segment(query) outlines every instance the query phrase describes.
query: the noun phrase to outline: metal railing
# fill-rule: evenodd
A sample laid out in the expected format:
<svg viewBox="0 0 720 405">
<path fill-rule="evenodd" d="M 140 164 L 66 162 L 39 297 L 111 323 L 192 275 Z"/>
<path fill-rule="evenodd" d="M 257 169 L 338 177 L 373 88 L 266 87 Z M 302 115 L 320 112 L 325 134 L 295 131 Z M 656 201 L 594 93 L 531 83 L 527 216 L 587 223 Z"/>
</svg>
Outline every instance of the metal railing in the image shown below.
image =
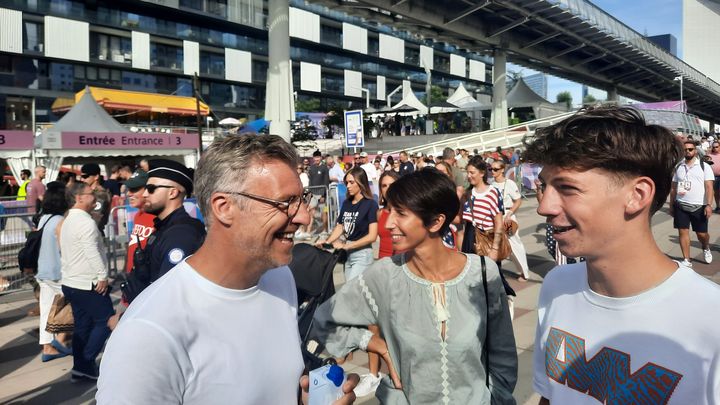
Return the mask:
<svg viewBox="0 0 720 405">
<path fill-rule="evenodd" d="M 304 190 L 312 192 L 315 194 L 320 190 L 320 196 L 322 196 L 325 200 L 323 208 L 327 208 L 327 228 L 322 230 L 325 232 L 331 232 L 331 226 L 330 226 L 333 221 L 333 217 L 331 214 L 331 209 L 332 203 L 330 200 L 330 194 L 328 186 L 309 186 L 304 188 Z M 322 216 L 324 212 L 324 209 L 320 210 L 320 214 L 319 216 L 322 224 Z M 316 217 L 312 217 L 310 221 L 316 221 Z M 311 228 L 315 229 L 312 225 Z M 321 227 L 316 229 L 322 229 Z"/>
<path fill-rule="evenodd" d="M 127 219 L 128 211 L 131 207 L 127 205 L 113 207 L 110 211 L 108 222 L 105 229 L 107 252 L 107 256 L 108 276 L 112 278 L 117 277 L 119 270 L 119 262 L 122 257 L 122 268 L 124 269 L 129 238 L 129 233 L 127 227 Z"/>
<path fill-rule="evenodd" d="M 0 294 L 28 290 L 34 288 L 34 275 L 24 274 L 18 266 L 18 253 L 25 243 L 27 235 L 34 227 L 32 220 L 33 214 L 22 213 L 0 215 L 0 249 Z"/>
<path fill-rule="evenodd" d="M 470 150 L 477 149 L 481 153 L 487 151 L 494 150 L 498 145 L 505 148 L 521 146 L 524 137 L 534 134 L 535 129 L 556 123 L 577 113 L 573 111 L 535 120 L 513 125 L 507 127 L 480 132 L 472 133 L 450 139 L 438 141 L 415 147 L 404 149 L 410 154 L 421 152 L 435 156 L 441 154 L 444 148 L 449 147 L 453 149 L 464 148 Z M 394 154 L 401 152 L 401 150 L 388 152 Z"/>
</svg>

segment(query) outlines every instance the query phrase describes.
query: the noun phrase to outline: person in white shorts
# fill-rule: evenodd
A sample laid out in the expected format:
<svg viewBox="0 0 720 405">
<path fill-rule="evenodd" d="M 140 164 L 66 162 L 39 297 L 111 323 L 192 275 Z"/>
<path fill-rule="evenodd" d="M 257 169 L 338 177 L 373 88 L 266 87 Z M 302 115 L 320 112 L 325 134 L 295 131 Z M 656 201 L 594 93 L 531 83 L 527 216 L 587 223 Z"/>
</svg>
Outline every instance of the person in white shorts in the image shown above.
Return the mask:
<svg viewBox="0 0 720 405">
<path fill-rule="evenodd" d="M 647 124 L 640 113 L 630 107 L 602 107 L 585 110 L 552 126 L 540 129 L 526 145 L 526 158 L 544 166 L 540 176 L 544 193 L 537 211 L 552 227 L 560 252 L 569 257 L 586 257 L 586 262 L 556 267 L 547 274 L 540 292 L 535 346 L 533 387 L 542 396 L 540 404 L 642 404 L 699 405 L 720 403 L 720 324 L 713 309 L 720 307 L 720 287 L 683 265 L 668 258 L 653 239 L 651 216 L 664 205 L 670 191 L 674 166 L 683 156 L 682 146 L 667 128 Z"/>
</svg>

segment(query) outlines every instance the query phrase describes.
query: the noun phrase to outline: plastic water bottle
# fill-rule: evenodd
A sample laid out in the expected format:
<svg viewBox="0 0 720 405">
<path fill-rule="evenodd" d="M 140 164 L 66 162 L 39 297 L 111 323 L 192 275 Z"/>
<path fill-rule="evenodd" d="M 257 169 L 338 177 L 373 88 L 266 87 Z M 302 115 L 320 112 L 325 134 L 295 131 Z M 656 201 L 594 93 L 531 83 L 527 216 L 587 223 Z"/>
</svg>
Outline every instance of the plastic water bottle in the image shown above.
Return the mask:
<svg viewBox="0 0 720 405">
<path fill-rule="evenodd" d="M 309 405 L 329 405 L 343 396 L 342 386 L 345 381 L 345 375 L 343 369 L 339 366 L 329 364 L 309 372 Z"/>
</svg>

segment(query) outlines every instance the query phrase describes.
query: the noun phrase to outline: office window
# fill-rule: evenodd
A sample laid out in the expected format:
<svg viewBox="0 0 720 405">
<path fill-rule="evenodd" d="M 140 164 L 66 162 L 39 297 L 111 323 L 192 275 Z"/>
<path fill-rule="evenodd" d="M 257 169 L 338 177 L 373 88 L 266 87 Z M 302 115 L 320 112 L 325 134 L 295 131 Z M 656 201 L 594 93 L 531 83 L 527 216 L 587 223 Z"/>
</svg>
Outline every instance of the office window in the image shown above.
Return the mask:
<svg viewBox="0 0 720 405">
<path fill-rule="evenodd" d="M 252 61 L 252 82 L 267 82 L 267 77 L 268 63 L 260 61 Z"/>
<path fill-rule="evenodd" d="M 169 68 L 175 70 L 183 70 L 183 49 L 179 47 L 155 43 L 151 43 L 151 66 L 156 67 Z"/>
<path fill-rule="evenodd" d="M 23 48 L 25 51 L 42 52 L 44 51 L 44 37 L 43 24 L 32 22 L 24 22 L 23 27 L 24 30 L 23 35 L 23 40 L 24 44 Z"/>
<path fill-rule="evenodd" d="M 121 37 L 91 32 L 90 35 L 90 58 L 121 63 L 131 63 L 132 57 L 132 42 L 130 38 Z"/>
<path fill-rule="evenodd" d="M 208 74 L 213 75 L 220 76 L 224 77 L 225 73 L 225 59 L 224 55 L 214 53 L 200 51 L 200 72 L 204 74 Z"/>
<path fill-rule="evenodd" d="M 321 27 L 320 37 L 321 43 L 338 47 L 342 47 L 343 44 L 342 41 L 343 36 L 342 29 L 337 27 L 322 24 Z"/>
<path fill-rule="evenodd" d="M 419 66 L 420 64 L 420 50 L 413 47 L 405 47 L 405 63 L 410 65 Z"/>
</svg>

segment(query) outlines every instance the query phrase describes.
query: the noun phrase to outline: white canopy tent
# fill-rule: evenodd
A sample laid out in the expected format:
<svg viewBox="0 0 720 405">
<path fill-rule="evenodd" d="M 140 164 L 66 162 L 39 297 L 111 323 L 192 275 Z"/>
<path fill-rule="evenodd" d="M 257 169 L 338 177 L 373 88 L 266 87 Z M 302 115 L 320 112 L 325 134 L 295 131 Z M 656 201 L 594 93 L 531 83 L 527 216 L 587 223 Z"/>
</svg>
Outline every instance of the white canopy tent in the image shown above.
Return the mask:
<svg viewBox="0 0 720 405">
<path fill-rule="evenodd" d="M 195 167 L 197 160 L 197 150 L 190 145 L 198 142 L 197 137 L 191 139 L 192 135 L 182 134 L 178 135 L 170 134 L 134 133 L 120 124 L 105 111 L 94 99 L 88 89 L 69 112 L 52 127 L 44 131 L 36 140 L 35 144 L 37 151 L 36 156 L 38 163 L 47 167 L 46 179 L 55 179 L 64 158 L 135 156 L 139 155 L 154 156 L 182 156 L 187 167 Z M 82 145 L 83 140 L 92 147 Z M 80 145 L 73 140 L 80 139 Z M 159 148 L 158 145 L 167 145 Z"/>
<path fill-rule="evenodd" d="M 403 91 L 403 96 L 402 100 L 392 107 L 392 110 L 397 110 L 403 107 L 410 107 L 415 109 L 421 114 L 428 114 L 428 109 L 415 95 L 410 86 L 404 86 Z"/>
<path fill-rule="evenodd" d="M 488 109 L 489 107 L 482 104 L 471 95 L 464 87 L 461 82 L 455 91 L 446 101 L 456 106 L 463 110 L 471 110 Z"/>
</svg>

